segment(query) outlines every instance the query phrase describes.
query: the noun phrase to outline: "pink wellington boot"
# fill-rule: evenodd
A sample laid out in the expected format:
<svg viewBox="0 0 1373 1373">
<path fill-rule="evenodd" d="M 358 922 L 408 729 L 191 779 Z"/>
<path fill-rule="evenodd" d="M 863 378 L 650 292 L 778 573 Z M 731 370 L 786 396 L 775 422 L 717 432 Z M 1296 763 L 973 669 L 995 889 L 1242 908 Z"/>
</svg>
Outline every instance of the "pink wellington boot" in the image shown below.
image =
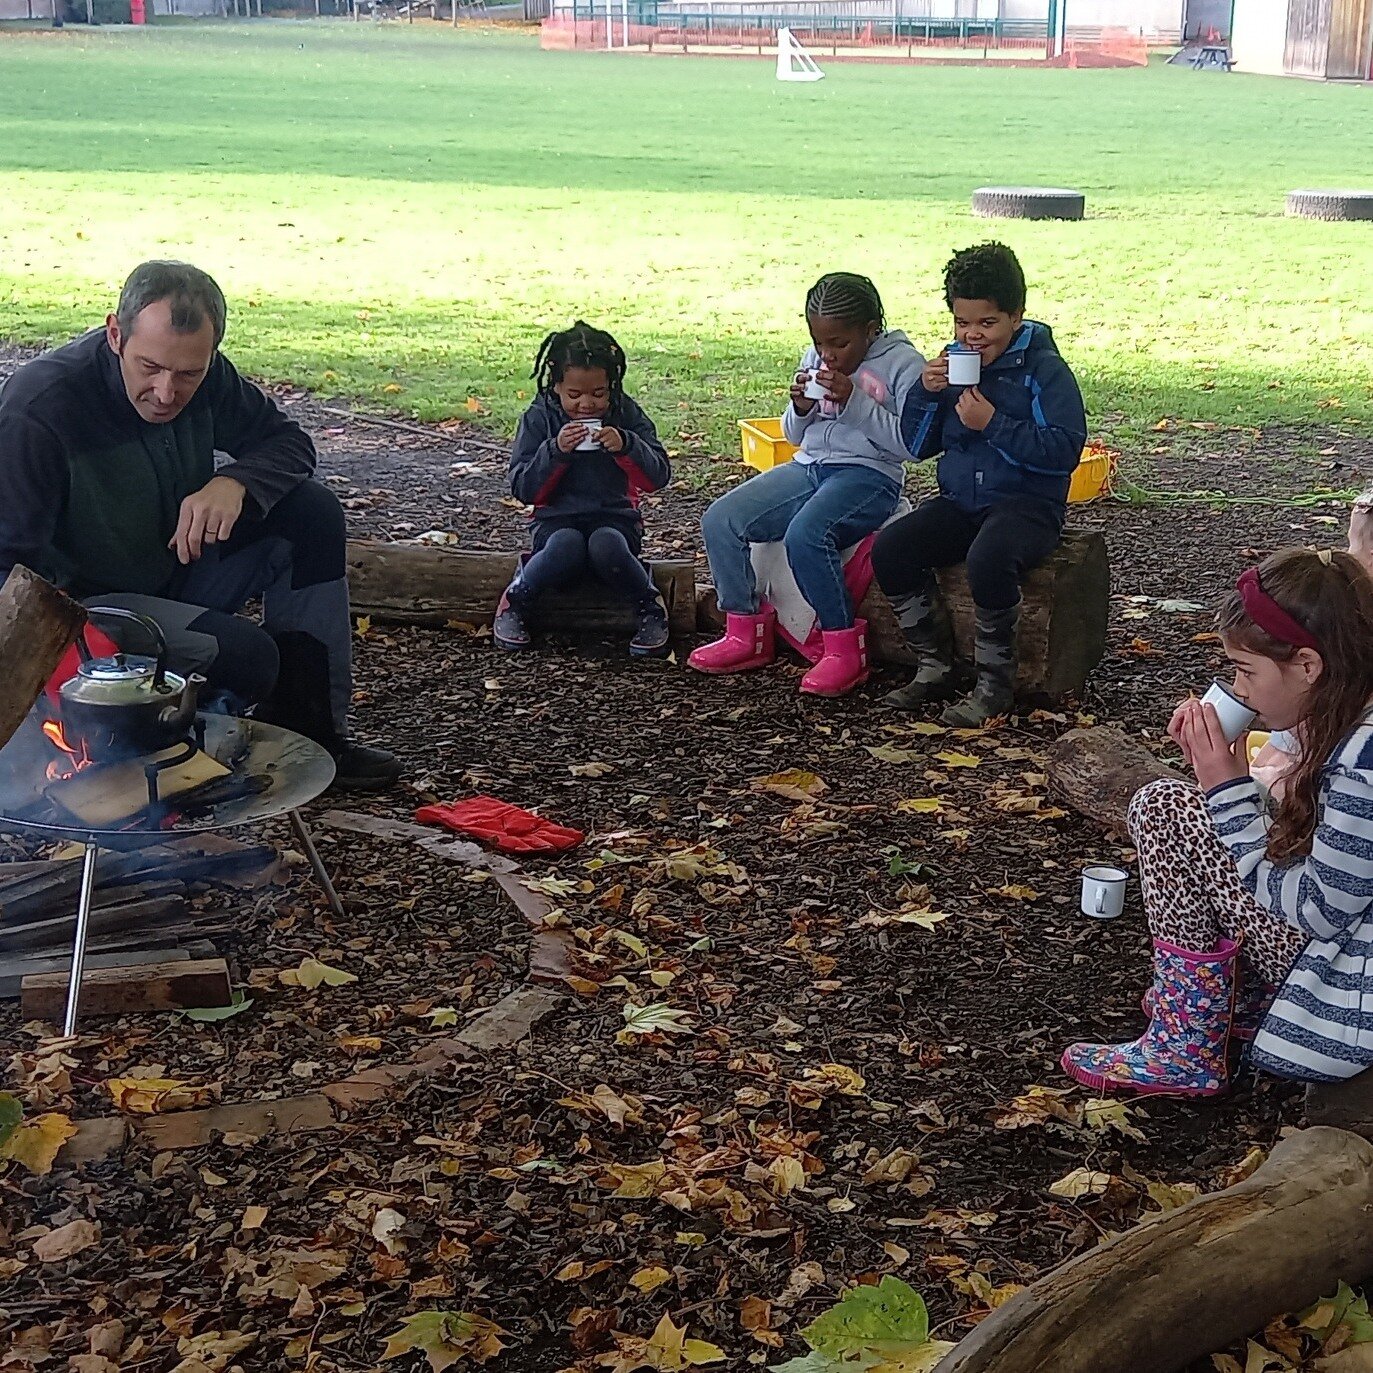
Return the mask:
<svg viewBox="0 0 1373 1373">
<path fill-rule="evenodd" d="M 728 674 L 764 667 L 772 663 L 776 655 L 775 639 L 776 611 L 768 605 L 758 613 L 751 615 L 728 612 L 725 634 L 719 639 L 696 649 L 688 657 L 688 666 L 698 671 L 709 674 Z"/>
<path fill-rule="evenodd" d="M 823 656 L 802 679 L 800 689 L 803 693 L 829 697 L 841 696 L 866 682 L 869 676 L 866 642 L 867 621 L 859 618 L 851 629 L 822 632 Z"/>
</svg>

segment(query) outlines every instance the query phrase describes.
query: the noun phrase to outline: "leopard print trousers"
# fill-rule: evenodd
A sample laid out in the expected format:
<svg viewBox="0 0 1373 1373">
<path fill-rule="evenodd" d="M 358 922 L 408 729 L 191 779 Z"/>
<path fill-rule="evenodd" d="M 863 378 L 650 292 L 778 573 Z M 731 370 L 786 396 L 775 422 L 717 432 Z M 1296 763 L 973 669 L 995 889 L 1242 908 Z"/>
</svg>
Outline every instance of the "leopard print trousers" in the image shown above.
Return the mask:
<svg viewBox="0 0 1373 1373">
<path fill-rule="evenodd" d="M 1144 786 L 1132 799 L 1128 815 L 1129 828 L 1138 852 L 1142 892 L 1152 937 L 1198 952 L 1214 949 L 1221 936 L 1239 941 L 1241 970 L 1272 984 L 1282 984 L 1309 937 L 1260 905 L 1242 882 L 1234 861 L 1216 833 L 1200 789 L 1181 780 L 1162 779 Z"/>
</svg>

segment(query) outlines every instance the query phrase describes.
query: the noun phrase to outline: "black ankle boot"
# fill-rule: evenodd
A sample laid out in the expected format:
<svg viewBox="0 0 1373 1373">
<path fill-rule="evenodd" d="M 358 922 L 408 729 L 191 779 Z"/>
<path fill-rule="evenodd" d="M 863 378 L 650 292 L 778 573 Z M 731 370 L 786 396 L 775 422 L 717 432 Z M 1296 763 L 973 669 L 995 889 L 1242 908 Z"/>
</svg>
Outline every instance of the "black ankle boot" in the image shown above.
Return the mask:
<svg viewBox="0 0 1373 1373">
<path fill-rule="evenodd" d="M 255 717 L 307 737 L 327 750 L 335 761 L 336 772 L 333 786 L 343 790 L 380 790 L 393 784 L 403 773 L 403 763 L 387 750 L 361 745 L 340 734 L 333 720 L 329 702 L 328 655 L 324 645 L 312 636 L 298 631 L 275 636 L 282 661 L 274 693 L 259 707 Z"/>
</svg>

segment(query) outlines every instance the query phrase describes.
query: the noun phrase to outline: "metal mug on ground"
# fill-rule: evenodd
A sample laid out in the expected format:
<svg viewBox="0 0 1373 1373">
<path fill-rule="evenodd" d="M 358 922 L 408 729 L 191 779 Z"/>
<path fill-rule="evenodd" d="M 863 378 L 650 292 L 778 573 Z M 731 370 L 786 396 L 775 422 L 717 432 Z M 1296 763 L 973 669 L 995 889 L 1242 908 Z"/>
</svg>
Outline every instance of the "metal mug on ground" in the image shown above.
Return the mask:
<svg viewBox="0 0 1373 1373">
<path fill-rule="evenodd" d="M 1096 919 L 1112 919 L 1122 914 L 1128 875 L 1123 869 L 1100 865 L 1085 868 L 1082 875 L 1081 909 L 1084 914 Z"/>
<path fill-rule="evenodd" d="M 1257 713 L 1242 702 L 1221 682 L 1215 681 L 1201 699 L 1203 704 L 1210 704 L 1216 710 L 1226 742 L 1232 743 L 1243 734 L 1257 717 Z"/>
</svg>

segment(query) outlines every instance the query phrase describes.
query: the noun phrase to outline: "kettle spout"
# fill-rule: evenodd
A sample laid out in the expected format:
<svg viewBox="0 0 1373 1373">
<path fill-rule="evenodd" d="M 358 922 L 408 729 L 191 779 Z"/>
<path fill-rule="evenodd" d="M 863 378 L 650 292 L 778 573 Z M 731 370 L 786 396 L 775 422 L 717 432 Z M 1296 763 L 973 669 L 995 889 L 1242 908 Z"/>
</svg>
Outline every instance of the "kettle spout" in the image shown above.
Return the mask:
<svg viewBox="0 0 1373 1373">
<path fill-rule="evenodd" d="M 202 674 L 192 673 L 186 677 L 184 687 L 177 701 L 165 707 L 159 715 L 159 722 L 171 732 L 179 734 L 189 730 L 193 722 L 198 708 L 199 692 L 206 682 L 206 678 Z"/>
</svg>

